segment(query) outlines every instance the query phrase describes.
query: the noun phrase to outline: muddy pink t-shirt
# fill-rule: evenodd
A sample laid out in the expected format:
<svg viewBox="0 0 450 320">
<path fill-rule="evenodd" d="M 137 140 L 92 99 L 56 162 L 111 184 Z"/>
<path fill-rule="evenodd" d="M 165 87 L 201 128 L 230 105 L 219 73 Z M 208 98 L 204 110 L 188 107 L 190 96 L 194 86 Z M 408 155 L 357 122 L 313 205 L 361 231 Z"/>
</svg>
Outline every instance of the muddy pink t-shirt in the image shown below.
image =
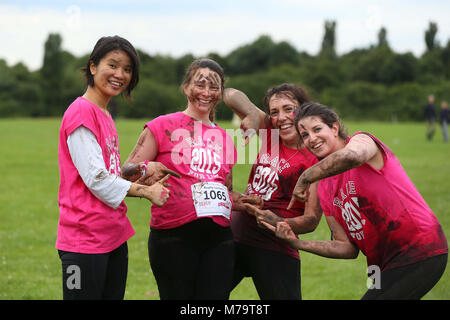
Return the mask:
<svg viewBox="0 0 450 320">
<path fill-rule="evenodd" d="M 397 158 L 389 148 L 373 135 L 361 132 L 355 134 L 366 134 L 374 140 L 382 151 L 384 165 L 381 170 L 377 170 L 367 163 L 335 176 L 329 177 L 319 182 L 318 190 L 321 206 L 325 215 L 334 217 L 339 224 L 343 227 L 349 239 L 366 255 L 368 266 L 375 265 L 384 270 L 413 263 L 432 256 L 447 253 L 448 249 L 447 241 L 439 222 L 434 214 L 415 187 L 403 169 Z"/>
<path fill-rule="evenodd" d="M 118 135 L 112 118 L 104 113 L 96 106 L 84 98 L 78 97 L 69 107 L 64 114 L 60 128 L 58 157 L 60 173 L 59 202 L 60 216 L 56 244 L 56 249 L 73 252 L 97 254 L 109 252 L 117 248 L 131 237 L 135 233 L 126 215 L 127 208 L 124 201 L 115 209 L 111 208 L 92 194 L 83 181 L 72 161 L 67 144 L 67 138 L 78 127 L 83 126 L 90 130 L 95 136 L 101 148 L 106 168 L 110 173 L 120 176 L 121 170 Z"/>
<path fill-rule="evenodd" d="M 163 207 L 151 206 L 150 227 L 158 229 L 168 229 L 180 226 L 201 217 L 210 217 L 218 224 L 222 226 L 229 226 L 230 219 L 216 212 L 230 211 L 232 203 L 228 189 L 223 187 L 227 183 L 226 179 L 231 177 L 232 168 L 237 158 L 237 152 L 231 137 L 227 132 L 218 126 L 212 127 L 201 123 L 181 112 L 178 112 L 158 117 L 145 125 L 152 133 L 158 145 L 158 153 L 155 161 L 163 163 L 166 167 L 179 173 L 181 178 L 172 177 L 168 179 L 170 195 Z M 194 203 L 204 207 L 195 207 Z M 211 214 L 207 214 L 209 209 Z"/>
<path fill-rule="evenodd" d="M 265 135 L 260 133 L 261 143 L 261 148 L 251 170 L 245 195 L 256 195 L 260 197 L 264 200 L 264 210 L 270 210 L 282 218 L 291 218 L 303 215 L 305 206 L 304 203 L 297 201 L 291 210 L 287 210 L 296 182 L 304 170 L 318 162 L 317 158 L 305 148 L 297 149 L 292 149 L 285 146 L 282 142 L 278 135 L 278 131 L 268 128 Z M 299 259 L 299 251 L 291 247 L 283 240 L 275 236 L 273 232 L 261 227 L 257 225 L 256 218 L 247 212 L 233 211 L 232 218 L 232 228 L 235 241 L 256 247 L 283 253 Z"/>
</svg>

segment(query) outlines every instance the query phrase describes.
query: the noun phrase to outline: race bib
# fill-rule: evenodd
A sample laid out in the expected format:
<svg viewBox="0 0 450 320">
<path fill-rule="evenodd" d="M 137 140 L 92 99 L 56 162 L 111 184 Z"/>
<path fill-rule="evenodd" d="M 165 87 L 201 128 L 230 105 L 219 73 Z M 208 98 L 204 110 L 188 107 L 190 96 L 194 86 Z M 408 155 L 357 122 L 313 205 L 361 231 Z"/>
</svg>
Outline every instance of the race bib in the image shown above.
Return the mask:
<svg viewBox="0 0 450 320">
<path fill-rule="evenodd" d="M 227 217 L 225 218 L 230 219 L 232 204 L 229 198 L 229 193 L 227 187 L 220 183 L 214 182 L 199 182 L 201 183 L 192 184 L 191 187 L 195 210 L 198 217 L 211 216 L 217 215 Z"/>
</svg>

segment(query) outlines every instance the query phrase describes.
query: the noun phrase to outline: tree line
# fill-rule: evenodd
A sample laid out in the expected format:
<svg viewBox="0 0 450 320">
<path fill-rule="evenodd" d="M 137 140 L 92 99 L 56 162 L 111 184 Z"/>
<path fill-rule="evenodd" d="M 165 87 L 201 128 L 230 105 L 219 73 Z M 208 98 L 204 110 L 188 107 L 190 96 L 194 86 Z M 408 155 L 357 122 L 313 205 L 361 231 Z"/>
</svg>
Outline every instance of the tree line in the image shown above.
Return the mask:
<svg viewBox="0 0 450 320">
<path fill-rule="evenodd" d="M 436 38 L 438 27 L 436 23 L 430 22 L 423 35 L 427 50 L 418 58 L 410 52 L 397 53 L 390 47 L 385 27 L 379 30 L 375 43 L 366 48 L 357 48 L 339 56 L 336 52 L 336 21 L 325 21 L 321 49 L 315 56 L 298 50 L 286 41 L 274 42 L 269 35 L 262 35 L 251 43 L 238 47 L 225 56 L 212 52 L 206 56 L 222 64 L 226 74 L 226 87 L 233 87 L 244 91 L 255 104 L 259 106 L 267 89 L 283 82 L 295 82 L 306 88 L 312 99 L 334 108 L 346 119 L 364 119 L 410 121 L 420 121 L 423 117 L 423 107 L 429 94 L 434 94 L 437 102 L 450 99 L 450 39 L 442 46 Z M 86 65 L 89 54 L 78 57 L 62 49 L 62 37 L 56 33 L 50 33 L 44 45 L 44 57 L 42 67 L 32 73 L 22 62 L 9 67 L 4 59 L 0 59 L 0 117 L 60 117 L 73 100 L 85 91 L 85 82 L 80 69 Z M 150 55 L 138 49 L 141 64 L 140 81 L 129 102 L 121 97 L 114 98 L 110 106 L 116 116 L 131 118 L 153 118 L 162 114 L 182 110 L 187 102 L 181 91 L 180 87 L 186 68 L 196 57 L 189 53 L 178 58 L 167 55 Z M 232 119 L 232 111 L 221 104 L 217 107 L 216 118 L 220 120 Z"/>
</svg>

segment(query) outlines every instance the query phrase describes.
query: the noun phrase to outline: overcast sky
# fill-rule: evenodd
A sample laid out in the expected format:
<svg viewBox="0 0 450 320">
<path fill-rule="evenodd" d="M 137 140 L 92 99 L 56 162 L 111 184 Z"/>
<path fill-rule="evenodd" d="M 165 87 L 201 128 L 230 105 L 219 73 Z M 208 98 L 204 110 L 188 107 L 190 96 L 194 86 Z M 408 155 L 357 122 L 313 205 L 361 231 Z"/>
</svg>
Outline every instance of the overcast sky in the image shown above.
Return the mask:
<svg viewBox="0 0 450 320">
<path fill-rule="evenodd" d="M 438 26 L 437 38 L 444 46 L 450 38 L 450 0 L 392 0 L 388 1 L 326 0 L 218 0 L 207 1 L 135 0 L 58 1 L 54 0 L 44 1 L 0 0 L 0 58 L 5 59 L 9 66 L 21 61 L 33 71 L 42 66 L 44 43 L 50 33 L 60 33 L 63 39 L 63 48 L 77 56 L 89 53 L 100 36 L 117 34 L 126 38 L 136 47 L 150 54 L 162 54 L 177 57 L 189 53 L 200 56 L 213 52 L 225 55 L 240 46 L 252 42 L 263 34 L 269 35 L 275 41 L 287 41 L 298 50 L 316 54 L 320 48 L 325 20 L 337 21 L 336 34 L 336 48 L 339 55 L 356 48 L 365 48 L 376 42 L 379 29 L 383 26 L 387 29 L 390 46 L 398 53 L 411 52 L 419 57 L 425 50 L 424 33 L 431 21 L 436 22 Z"/>
</svg>

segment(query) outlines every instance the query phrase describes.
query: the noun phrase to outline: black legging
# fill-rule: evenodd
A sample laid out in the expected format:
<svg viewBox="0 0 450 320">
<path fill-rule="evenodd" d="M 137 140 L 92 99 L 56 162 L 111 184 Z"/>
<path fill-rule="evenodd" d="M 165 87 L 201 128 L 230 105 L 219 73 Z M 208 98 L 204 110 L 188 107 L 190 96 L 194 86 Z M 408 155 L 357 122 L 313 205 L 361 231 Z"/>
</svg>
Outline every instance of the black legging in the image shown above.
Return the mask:
<svg viewBox="0 0 450 320">
<path fill-rule="evenodd" d="M 58 250 L 59 255 L 62 263 L 62 278 L 63 300 L 92 300 L 106 299 L 121 300 L 124 298 L 128 268 L 128 248 L 126 242 L 111 252 L 100 254 L 91 254 L 77 253 Z"/>
<path fill-rule="evenodd" d="M 232 273 L 234 265 L 234 249 L 231 228 L 219 226 L 209 218 L 200 218 L 177 228 L 169 229 L 151 229 L 149 237 L 148 246 L 150 264 L 157 283 L 161 300 L 200 299 L 204 300 L 208 299 L 223 300 L 228 299 L 231 285 Z"/>
<path fill-rule="evenodd" d="M 398 300 L 402 299 L 417 300 L 421 298 L 430 290 L 431 290 L 441 277 L 446 267 L 448 254 L 443 254 L 426 259 L 415 263 L 400 267 L 389 269 L 380 273 L 380 289 L 369 289 L 362 298 L 362 300 Z"/>
<path fill-rule="evenodd" d="M 235 242 L 236 257 L 232 289 L 239 284 L 244 277 L 252 277 L 253 282 L 261 300 L 298 300 L 302 299 L 301 292 L 301 273 L 300 269 L 301 265 L 300 260 L 288 255 L 276 251 L 259 248 Z"/>
</svg>

